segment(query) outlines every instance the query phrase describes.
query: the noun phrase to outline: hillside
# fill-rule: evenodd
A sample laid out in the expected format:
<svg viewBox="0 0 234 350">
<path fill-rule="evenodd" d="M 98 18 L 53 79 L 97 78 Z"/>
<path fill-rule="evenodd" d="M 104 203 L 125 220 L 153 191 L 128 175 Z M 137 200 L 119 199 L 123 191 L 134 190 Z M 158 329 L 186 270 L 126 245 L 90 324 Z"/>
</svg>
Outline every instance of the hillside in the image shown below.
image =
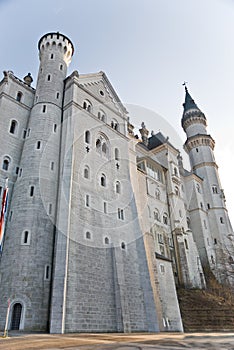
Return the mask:
<svg viewBox="0 0 234 350">
<path fill-rule="evenodd" d="M 201 290 L 193 289 L 191 290 L 179 288 L 177 292 L 179 301 L 184 328 L 184 332 L 209 331 L 234 331 L 234 293 L 227 287 L 220 285 L 213 277 L 209 278 L 208 286 L 206 290 Z"/>
</svg>

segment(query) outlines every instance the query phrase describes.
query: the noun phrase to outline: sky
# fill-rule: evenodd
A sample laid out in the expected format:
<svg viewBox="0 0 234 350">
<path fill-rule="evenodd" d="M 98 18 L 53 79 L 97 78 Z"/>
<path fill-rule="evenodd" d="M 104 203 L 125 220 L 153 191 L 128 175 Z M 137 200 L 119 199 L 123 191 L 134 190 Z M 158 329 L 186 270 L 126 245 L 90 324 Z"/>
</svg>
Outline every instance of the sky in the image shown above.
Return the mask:
<svg viewBox="0 0 234 350">
<path fill-rule="evenodd" d="M 70 38 L 74 45 L 75 51 L 68 74 L 77 69 L 80 74 L 102 71 L 106 73 L 118 95 L 129 111 L 130 120 L 138 129 L 143 120 L 148 129 L 162 132 L 181 149 L 186 137 L 181 127 L 182 105 L 184 101 L 184 88 L 181 84 L 186 81 L 190 93 L 201 110 L 205 113 L 208 123 L 208 133 L 216 140 L 215 157 L 218 164 L 221 183 L 225 193 L 231 220 L 234 226 L 234 188 L 233 184 L 234 164 L 234 29 L 234 0 L 84 0 L 42 0 L 38 1 L 26 0 L 0 0 L 0 71 L 11 70 L 21 79 L 29 72 L 33 75 L 35 87 L 39 62 L 37 45 L 39 38 L 48 32 L 61 32 Z M 189 166 L 186 155 L 182 152 L 185 164 Z"/>
</svg>

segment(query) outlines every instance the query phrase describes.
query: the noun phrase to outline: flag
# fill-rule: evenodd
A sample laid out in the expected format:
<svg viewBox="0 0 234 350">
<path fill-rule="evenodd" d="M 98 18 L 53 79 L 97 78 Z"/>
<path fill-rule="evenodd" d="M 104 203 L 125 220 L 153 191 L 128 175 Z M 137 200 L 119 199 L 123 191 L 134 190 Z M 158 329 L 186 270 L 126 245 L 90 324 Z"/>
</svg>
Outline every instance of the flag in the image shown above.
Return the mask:
<svg viewBox="0 0 234 350">
<path fill-rule="evenodd" d="M 8 179 L 6 179 L 6 182 L 3 194 L 2 201 L 1 209 L 0 222 L 0 252 L 2 252 L 4 236 L 4 232 L 6 220 L 7 209 L 8 205 Z"/>
</svg>

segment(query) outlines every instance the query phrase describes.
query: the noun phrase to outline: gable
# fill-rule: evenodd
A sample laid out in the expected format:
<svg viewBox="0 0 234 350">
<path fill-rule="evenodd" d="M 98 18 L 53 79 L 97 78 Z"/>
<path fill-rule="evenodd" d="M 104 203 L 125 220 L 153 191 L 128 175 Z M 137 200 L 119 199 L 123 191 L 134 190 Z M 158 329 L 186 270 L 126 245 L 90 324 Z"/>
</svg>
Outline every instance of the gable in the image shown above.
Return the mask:
<svg viewBox="0 0 234 350">
<path fill-rule="evenodd" d="M 79 86 L 83 87 L 90 95 L 92 95 L 98 100 L 102 103 L 108 105 L 109 108 L 113 109 L 113 110 L 122 114 L 126 114 L 128 113 L 126 109 L 120 100 L 117 94 L 103 71 L 95 74 L 85 74 L 79 75 Z"/>
</svg>

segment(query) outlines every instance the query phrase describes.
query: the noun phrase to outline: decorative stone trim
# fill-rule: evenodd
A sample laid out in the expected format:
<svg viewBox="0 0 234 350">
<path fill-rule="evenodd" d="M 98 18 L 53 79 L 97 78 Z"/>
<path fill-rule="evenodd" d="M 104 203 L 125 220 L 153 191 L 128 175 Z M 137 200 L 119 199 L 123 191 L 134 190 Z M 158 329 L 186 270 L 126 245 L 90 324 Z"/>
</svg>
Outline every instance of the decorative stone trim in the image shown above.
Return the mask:
<svg viewBox="0 0 234 350">
<path fill-rule="evenodd" d="M 201 146 L 210 146 L 213 151 L 215 146 L 215 142 L 213 139 L 210 135 L 200 135 L 198 134 L 187 139 L 184 145 L 186 152 L 189 152 L 194 148 Z"/>
</svg>

